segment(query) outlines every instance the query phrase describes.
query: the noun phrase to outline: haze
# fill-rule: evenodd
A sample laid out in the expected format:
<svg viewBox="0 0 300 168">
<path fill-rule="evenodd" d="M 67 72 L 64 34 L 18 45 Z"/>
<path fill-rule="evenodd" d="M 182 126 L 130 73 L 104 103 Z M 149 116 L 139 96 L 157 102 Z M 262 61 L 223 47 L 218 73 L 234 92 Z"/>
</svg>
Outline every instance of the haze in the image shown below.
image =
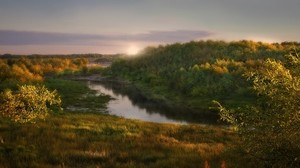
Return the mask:
<svg viewBox="0 0 300 168">
<path fill-rule="evenodd" d="M 300 24 L 299 20 L 300 12 L 299 8 L 300 4 L 300 0 L 247 0 L 142 0 L 54 0 L 50 1 L 42 0 L 0 0 L 0 54 L 8 53 L 15 54 L 51 54 L 96 53 L 112 54 L 117 53 L 134 53 L 146 46 L 179 42 L 185 42 L 193 40 L 204 40 L 208 39 L 217 40 L 240 40 L 245 39 L 249 40 L 271 42 L 294 41 L 299 41 L 300 35 Z"/>
</svg>

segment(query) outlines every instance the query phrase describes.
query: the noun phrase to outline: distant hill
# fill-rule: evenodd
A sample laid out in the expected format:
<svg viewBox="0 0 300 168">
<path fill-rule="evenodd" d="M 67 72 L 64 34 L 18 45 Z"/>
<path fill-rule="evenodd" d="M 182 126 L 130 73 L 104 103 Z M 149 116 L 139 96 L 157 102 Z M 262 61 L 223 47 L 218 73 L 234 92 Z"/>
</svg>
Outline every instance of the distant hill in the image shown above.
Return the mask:
<svg viewBox="0 0 300 168">
<path fill-rule="evenodd" d="M 244 40 L 240 41 L 227 42 L 223 41 L 210 41 L 194 41 L 182 44 L 180 43 L 162 46 L 145 48 L 141 53 L 133 57 L 123 57 L 114 61 L 110 69 L 109 74 L 115 77 L 120 77 L 147 88 L 153 93 L 163 95 L 172 100 L 191 100 L 184 103 L 193 107 L 200 106 L 201 103 L 207 105 L 211 100 L 215 99 L 234 104 L 243 103 L 255 98 L 251 93 L 250 85 L 242 75 L 244 72 L 254 68 L 260 68 L 260 62 L 268 58 L 282 60 L 286 54 L 300 48 L 300 44 L 296 42 L 268 43 L 249 41 Z"/>
</svg>

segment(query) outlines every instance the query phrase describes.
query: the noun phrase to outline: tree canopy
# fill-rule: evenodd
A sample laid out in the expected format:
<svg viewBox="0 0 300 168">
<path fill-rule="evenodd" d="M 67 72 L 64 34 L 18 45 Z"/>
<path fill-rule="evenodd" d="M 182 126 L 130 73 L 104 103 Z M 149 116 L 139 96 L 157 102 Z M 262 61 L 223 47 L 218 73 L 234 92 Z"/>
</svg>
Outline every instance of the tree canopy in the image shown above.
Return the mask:
<svg viewBox="0 0 300 168">
<path fill-rule="evenodd" d="M 109 73 L 114 76 L 120 77 L 141 84 L 150 88 L 159 94 L 170 93 L 188 98 L 205 100 L 210 103 L 212 99 L 216 99 L 230 103 L 242 104 L 255 97 L 249 89 L 251 85 L 245 79 L 242 74 L 262 66 L 262 62 L 269 58 L 276 60 L 283 60 L 283 56 L 288 53 L 294 47 L 299 47 L 299 43 L 272 43 L 274 44 L 249 41 L 237 41 L 233 42 L 215 41 L 194 41 L 187 43 L 180 44 L 180 43 L 170 45 L 147 48 L 135 57 L 124 58 L 114 62 L 112 65 Z M 199 104 L 209 104 L 204 102 Z"/>
<path fill-rule="evenodd" d="M 263 64 L 262 68 L 245 73 L 245 77 L 253 83 L 253 90 L 257 93 L 259 98 L 255 106 L 241 107 L 242 108 L 227 110 L 219 104 L 221 118 L 230 123 L 235 127 L 242 138 L 242 145 L 246 151 L 257 159 L 264 162 L 265 166 L 280 167 L 296 167 L 300 166 L 300 103 L 300 73 L 299 75 L 300 58 L 297 53 L 292 53 L 286 56 L 288 59 L 284 62 L 272 59 L 267 59 Z"/>
</svg>

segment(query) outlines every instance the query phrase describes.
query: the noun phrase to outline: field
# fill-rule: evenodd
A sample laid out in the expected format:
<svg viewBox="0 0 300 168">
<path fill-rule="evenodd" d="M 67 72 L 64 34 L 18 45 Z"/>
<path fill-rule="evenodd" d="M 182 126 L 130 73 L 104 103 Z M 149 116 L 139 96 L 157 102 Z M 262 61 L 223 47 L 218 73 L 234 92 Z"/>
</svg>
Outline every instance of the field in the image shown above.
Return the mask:
<svg viewBox="0 0 300 168">
<path fill-rule="evenodd" d="M 194 125 L 187 125 L 183 126 L 179 125 L 150 123 L 119 118 L 107 115 L 91 113 L 72 113 L 66 112 L 63 114 L 54 114 L 45 121 L 40 121 L 35 124 L 15 125 L 9 125 L 5 121 L 1 121 L 1 137 L 0 154 L 1 158 L 0 163 L 1 167 L 107 167 L 203 167 L 206 163 L 213 167 L 220 167 L 221 164 L 228 165 L 232 164 L 228 157 L 224 156 L 224 152 L 234 141 L 234 136 L 231 131 L 224 129 Z"/>
</svg>

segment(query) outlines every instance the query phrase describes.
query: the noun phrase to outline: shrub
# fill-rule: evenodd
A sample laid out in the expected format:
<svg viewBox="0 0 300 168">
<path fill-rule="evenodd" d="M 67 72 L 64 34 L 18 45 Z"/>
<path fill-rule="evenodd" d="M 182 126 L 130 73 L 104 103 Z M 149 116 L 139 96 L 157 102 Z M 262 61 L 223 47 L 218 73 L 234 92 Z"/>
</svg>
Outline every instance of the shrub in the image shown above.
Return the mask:
<svg viewBox="0 0 300 168">
<path fill-rule="evenodd" d="M 52 91 L 47 90 L 44 86 L 25 85 L 19 86 L 19 90 L 16 92 L 11 91 L 9 89 L 1 93 L 0 98 L 0 113 L 3 117 L 8 118 L 15 122 L 21 123 L 32 122 L 36 119 L 45 119 L 48 114 L 51 110 L 50 108 L 54 106 L 60 107 L 61 103 L 61 100 L 59 96 L 56 91 Z"/>
<path fill-rule="evenodd" d="M 247 72 L 245 75 L 249 80 L 253 82 L 253 89 L 259 95 L 259 100 L 255 106 L 241 108 L 233 110 L 227 110 L 219 104 L 221 118 L 233 124 L 242 138 L 242 145 L 246 152 L 258 159 L 265 164 L 266 167 L 300 167 L 300 134 L 299 130 L 300 126 L 300 74 L 299 72 L 300 58 L 298 54 L 288 55 L 289 60 L 285 63 L 278 61 L 267 59 L 263 64 L 263 69 L 258 69 L 251 72 Z"/>
</svg>

